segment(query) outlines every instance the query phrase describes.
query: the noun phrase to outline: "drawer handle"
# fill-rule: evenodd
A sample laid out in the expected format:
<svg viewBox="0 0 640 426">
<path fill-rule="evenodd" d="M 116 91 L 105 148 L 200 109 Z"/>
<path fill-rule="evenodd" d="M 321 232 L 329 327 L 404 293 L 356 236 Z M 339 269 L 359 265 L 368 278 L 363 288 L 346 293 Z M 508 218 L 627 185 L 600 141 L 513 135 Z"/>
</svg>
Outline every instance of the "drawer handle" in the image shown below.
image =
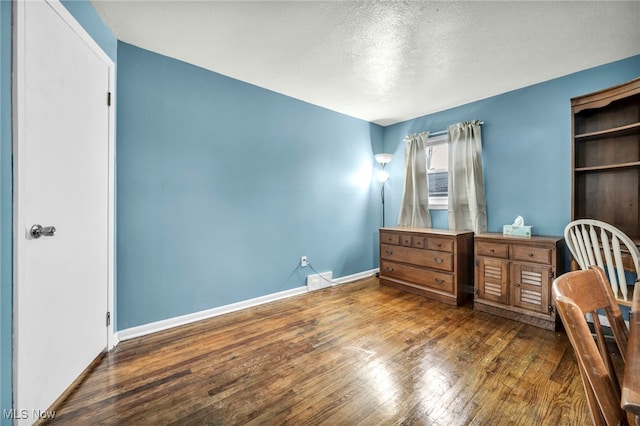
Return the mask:
<svg viewBox="0 0 640 426">
<path fill-rule="evenodd" d="M 436 278 L 435 281 L 438 284 L 442 284 L 446 281 L 444 279 L 440 278 Z"/>
<path fill-rule="evenodd" d="M 388 255 L 392 255 L 393 253 L 393 251 L 389 250 L 385 250 L 386 254 Z"/>
<path fill-rule="evenodd" d="M 527 255 L 531 258 L 535 257 L 534 256 L 534 253 L 530 253 Z"/>
<path fill-rule="evenodd" d="M 438 264 L 442 264 L 444 261 L 444 259 L 438 258 L 434 258 L 434 261 Z"/>
<path fill-rule="evenodd" d="M 388 272 L 392 272 L 395 270 L 391 267 L 387 266 L 386 269 Z"/>
<path fill-rule="evenodd" d="M 490 249 L 489 250 L 490 253 L 495 253 L 495 249 L 492 248 Z"/>
</svg>

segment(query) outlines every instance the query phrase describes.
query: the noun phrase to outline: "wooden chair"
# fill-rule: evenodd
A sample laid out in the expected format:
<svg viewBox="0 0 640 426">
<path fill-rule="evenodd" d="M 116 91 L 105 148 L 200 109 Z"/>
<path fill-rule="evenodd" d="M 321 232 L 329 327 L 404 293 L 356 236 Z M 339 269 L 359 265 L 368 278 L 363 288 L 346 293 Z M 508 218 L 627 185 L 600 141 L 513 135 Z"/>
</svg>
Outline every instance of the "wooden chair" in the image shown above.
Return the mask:
<svg viewBox="0 0 640 426">
<path fill-rule="evenodd" d="M 565 241 L 572 255 L 581 269 L 586 270 L 589 266 L 596 265 L 606 271 L 614 294 L 619 303 L 627 306 L 631 305 L 633 286 L 628 281 L 625 273 L 625 269 L 636 274 L 636 280 L 640 277 L 639 273 L 640 269 L 640 253 L 637 247 L 629 237 L 617 228 L 607 223 L 590 219 L 580 219 L 569 223 L 564 230 Z"/>
<path fill-rule="evenodd" d="M 557 309 L 569 338 L 574 349 L 593 421 L 595 425 L 607 425 L 630 424 L 626 413 L 621 407 L 621 393 L 618 378 L 605 340 L 605 336 L 597 314 L 597 310 L 603 310 L 607 318 L 624 363 L 628 338 L 628 331 L 604 271 L 595 265 L 588 269 L 565 273 L 553 281 L 552 290 Z M 588 312 L 592 314 L 595 331 L 595 341 L 585 316 Z"/>
</svg>

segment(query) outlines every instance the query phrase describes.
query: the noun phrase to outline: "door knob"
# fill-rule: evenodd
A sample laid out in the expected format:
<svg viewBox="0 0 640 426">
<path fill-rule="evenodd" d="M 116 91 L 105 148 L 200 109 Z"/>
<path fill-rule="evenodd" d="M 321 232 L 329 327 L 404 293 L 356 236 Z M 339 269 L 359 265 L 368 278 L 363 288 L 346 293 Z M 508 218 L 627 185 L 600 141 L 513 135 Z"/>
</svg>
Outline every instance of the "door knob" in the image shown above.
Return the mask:
<svg viewBox="0 0 640 426">
<path fill-rule="evenodd" d="M 30 231 L 30 235 L 35 239 L 37 239 L 41 237 L 42 236 L 54 236 L 57 229 L 53 226 L 48 226 L 44 227 L 39 224 L 36 224 L 31 227 Z"/>
</svg>

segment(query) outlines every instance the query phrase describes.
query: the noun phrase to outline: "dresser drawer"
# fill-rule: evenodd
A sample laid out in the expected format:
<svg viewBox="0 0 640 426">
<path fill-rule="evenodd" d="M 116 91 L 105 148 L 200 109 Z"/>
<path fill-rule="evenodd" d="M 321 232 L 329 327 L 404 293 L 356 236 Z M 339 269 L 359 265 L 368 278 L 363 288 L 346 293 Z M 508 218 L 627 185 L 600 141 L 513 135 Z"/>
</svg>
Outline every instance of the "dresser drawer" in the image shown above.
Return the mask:
<svg viewBox="0 0 640 426">
<path fill-rule="evenodd" d="M 400 243 L 400 235 L 396 233 L 382 232 L 380 234 L 380 242 L 383 243 L 397 245 L 401 244 Z"/>
<path fill-rule="evenodd" d="M 413 236 L 412 241 L 412 247 L 419 248 L 425 248 L 425 238 L 423 237 Z"/>
<path fill-rule="evenodd" d="M 476 247 L 477 255 L 504 258 L 508 258 L 509 254 L 509 246 L 506 244 L 504 244 L 489 242 L 476 241 Z"/>
<path fill-rule="evenodd" d="M 453 271 L 453 255 L 450 253 L 439 252 L 431 250 L 427 250 L 382 244 L 380 248 L 380 255 L 382 259 L 392 260 L 396 262 L 408 263 L 419 266 L 428 267 L 445 271 Z"/>
<path fill-rule="evenodd" d="M 453 252 L 453 240 L 449 239 L 437 238 L 429 237 L 425 240 L 427 240 L 426 248 L 432 250 L 444 251 L 449 252 Z"/>
<path fill-rule="evenodd" d="M 511 253 L 510 254 L 511 259 L 515 260 L 538 263 L 546 264 L 550 264 L 552 260 L 552 251 L 550 248 L 536 247 L 530 247 L 522 245 L 518 246 L 513 245 L 510 249 Z"/>
<path fill-rule="evenodd" d="M 400 235 L 400 245 L 407 247 L 421 248 L 425 248 L 425 238 L 420 236 L 414 235 L 406 235 L 402 234 L 404 235 Z"/>
<path fill-rule="evenodd" d="M 401 280 L 423 287 L 435 289 L 450 293 L 453 292 L 453 278 L 451 274 L 442 273 L 434 271 L 422 269 L 383 260 L 381 263 L 381 275 L 391 278 L 395 278 Z"/>
</svg>

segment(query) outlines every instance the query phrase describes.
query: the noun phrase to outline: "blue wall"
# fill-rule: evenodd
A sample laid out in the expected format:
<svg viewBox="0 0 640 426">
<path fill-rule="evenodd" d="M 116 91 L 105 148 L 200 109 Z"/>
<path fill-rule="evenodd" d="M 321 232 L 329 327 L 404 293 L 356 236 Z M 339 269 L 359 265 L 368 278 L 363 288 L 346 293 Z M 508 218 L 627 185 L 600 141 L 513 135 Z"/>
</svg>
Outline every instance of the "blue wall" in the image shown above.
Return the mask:
<svg viewBox="0 0 640 426">
<path fill-rule="evenodd" d="M 381 221 L 377 182 L 372 181 L 374 146 L 381 148 L 383 128 L 120 42 L 118 46 L 117 215 L 117 329 L 124 329 L 303 286 L 311 268 L 298 268 L 300 256 L 305 255 L 318 272 L 331 270 L 336 278 L 377 267 L 376 234 Z"/>
<path fill-rule="evenodd" d="M 585 94 L 625 82 L 640 76 L 640 55 L 633 57 L 447 110 L 400 123 L 385 128 L 384 149 L 396 155 L 389 167 L 391 178 L 386 195 L 386 211 L 389 221 L 396 224 L 402 192 L 404 149 L 403 139 L 405 135 L 426 130 L 439 131 L 454 123 L 474 119 L 483 120 L 483 163 L 489 232 L 502 232 L 502 225 L 512 223 L 516 216 L 523 215 L 526 224 L 534 226 L 534 233 L 540 235 L 561 235 L 565 226 L 570 220 L 571 199 L 571 123 L 570 98 Z M 448 227 L 447 211 L 432 211 L 433 226 L 441 228 Z"/>
<path fill-rule="evenodd" d="M 12 203 L 11 114 L 11 3 L 7 1 L 0 1 L 0 411 L 12 407 Z M 10 424 L 10 420 L 1 416 L 0 424 Z"/>
</svg>

